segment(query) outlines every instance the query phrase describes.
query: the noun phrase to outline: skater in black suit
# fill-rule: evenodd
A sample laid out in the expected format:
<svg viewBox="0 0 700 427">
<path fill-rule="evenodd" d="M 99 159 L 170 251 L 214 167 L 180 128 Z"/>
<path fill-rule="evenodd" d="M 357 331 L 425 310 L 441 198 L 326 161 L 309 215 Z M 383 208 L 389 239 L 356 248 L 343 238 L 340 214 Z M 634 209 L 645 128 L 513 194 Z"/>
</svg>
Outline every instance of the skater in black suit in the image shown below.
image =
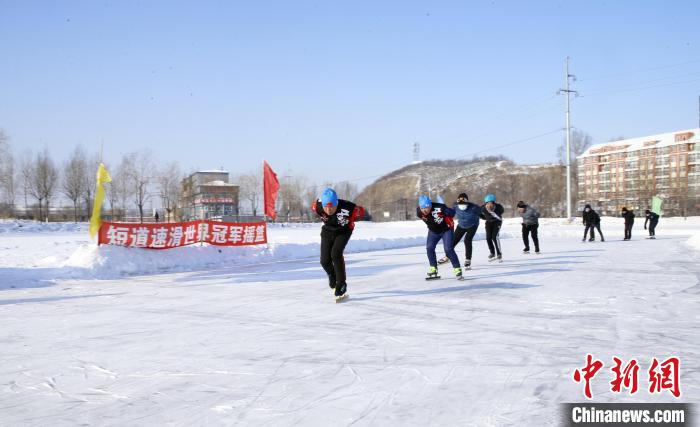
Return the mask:
<svg viewBox="0 0 700 427">
<path fill-rule="evenodd" d="M 334 291 L 337 302 L 345 297 L 347 288 L 345 265 L 343 253 L 354 229 L 354 221 L 364 218 L 364 208 L 348 201 L 340 199 L 332 188 L 326 188 L 318 200 L 313 203 L 312 210 L 321 217 L 324 224 L 321 229 L 321 247 L 320 262 L 329 279 L 329 285 Z"/>
<path fill-rule="evenodd" d="M 600 227 L 601 220 L 599 215 L 596 211 L 592 209 L 590 204 L 586 204 L 582 216 L 583 220 L 583 224 L 585 227 L 584 233 L 582 241 L 586 242 L 586 237 L 590 228 L 590 236 L 589 241 L 595 241 L 595 234 L 594 229 L 597 229 L 599 233 L 601 238 L 601 242 L 605 242 L 604 237 Z"/>
<path fill-rule="evenodd" d="M 625 221 L 625 225 L 624 232 L 625 236 L 623 240 L 631 240 L 632 227 L 633 227 L 635 215 L 634 215 L 633 211 L 629 210 L 625 207 L 622 207 L 621 212 L 622 210 L 622 215 Z"/>
</svg>

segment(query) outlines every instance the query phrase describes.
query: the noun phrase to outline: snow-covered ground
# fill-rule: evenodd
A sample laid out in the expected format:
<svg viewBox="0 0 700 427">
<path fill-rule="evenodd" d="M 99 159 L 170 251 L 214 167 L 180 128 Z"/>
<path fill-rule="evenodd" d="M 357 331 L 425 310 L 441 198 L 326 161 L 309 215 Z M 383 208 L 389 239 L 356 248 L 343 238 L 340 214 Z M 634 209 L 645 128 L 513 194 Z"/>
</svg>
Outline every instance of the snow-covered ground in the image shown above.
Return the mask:
<svg viewBox="0 0 700 427">
<path fill-rule="evenodd" d="M 623 242 L 621 219 L 603 218 L 606 243 L 581 243 L 582 226 L 557 219 L 541 220 L 542 255 L 522 255 L 518 219 L 508 220 L 503 230 L 504 263 L 487 263 L 482 227 L 475 243 L 474 268 L 463 283 L 450 278 L 446 267 L 441 281 L 423 281 L 427 263 L 424 249 L 425 227 L 420 221 L 385 224 L 359 223 L 347 251 L 349 302 L 335 305 L 318 260 L 319 225 L 271 227 L 268 247 L 246 248 L 191 247 L 162 251 L 93 246 L 85 225 L 0 222 L 0 425 L 558 425 L 559 403 L 583 401 L 583 385 L 572 381 L 572 370 L 583 367 L 588 352 L 605 362 L 605 371 L 593 380 L 594 402 L 697 402 L 700 397 L 700 251 L 700 218 L 662 218 L 654 241 L 644 239 L 643 220 L 637 220 L 632 242 Z M 649 358 L 664 358 L 680 356 L 682 399 L 646 393 Z M 632 396 L 610 392 L 612 356 L 640 361 L 640 392 Z"/>
</svg>

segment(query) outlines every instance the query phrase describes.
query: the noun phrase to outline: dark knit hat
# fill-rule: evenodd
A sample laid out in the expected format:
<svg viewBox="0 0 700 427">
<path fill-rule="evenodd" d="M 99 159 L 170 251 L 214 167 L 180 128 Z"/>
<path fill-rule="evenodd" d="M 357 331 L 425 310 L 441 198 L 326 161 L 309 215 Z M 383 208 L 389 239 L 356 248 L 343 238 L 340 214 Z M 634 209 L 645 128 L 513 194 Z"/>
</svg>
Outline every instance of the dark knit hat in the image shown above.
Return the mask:
<svg viewBox="0 0 700 427">
<path fill-rule="evenodd" d="M 457 201 L 460 202 L 464 202 L 468 201 L 468 195 L 465 193 L 460 193 L 457 197 Z"/>
<path fill-rule="evenodd" d="M 522 201 L 518 201 L 517 206 L 517 208 L 525 208 L 528 206 Z"/>
</svg>

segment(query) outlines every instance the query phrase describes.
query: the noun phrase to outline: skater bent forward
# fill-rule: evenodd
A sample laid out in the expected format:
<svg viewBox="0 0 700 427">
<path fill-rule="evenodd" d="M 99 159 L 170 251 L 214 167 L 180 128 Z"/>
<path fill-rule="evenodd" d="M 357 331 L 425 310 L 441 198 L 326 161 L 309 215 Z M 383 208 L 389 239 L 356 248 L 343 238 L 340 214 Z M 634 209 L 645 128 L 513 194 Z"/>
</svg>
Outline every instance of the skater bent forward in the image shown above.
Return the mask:
<svg viewBox="0 0 700 427">
<path fill-rule="evenodd" d="M 321 230 L 321 247 L 320 262 L 329 279 L 329 287 L 333 289 L 337 300 L 344 298 L 347 288 L 345 266 L 343 252 L 352 234 L 355 220 L 361 220 L 364 216 L 364 208 L 349 201 L 339 199 L 335 191 L 328 187 L 312 206 L 312 210 L 321 217 L 324 224 Z"/>
<path fill-rule="evenodd" d="M 590 229 L 590 237 L 589 241 L 595 241 L 595 234 L 594 229 L 597 229 L 599 233 L 601 238 L 601 242 L 605 242 L 600 226 L 601 221 L 600 217 L 596 211 L 592 209 L 590 204 L 586 204 L 582 215 L 583 223 L 585 227 L 582 241 L 586 242 L 586 238 Z"/>
<path fill-rule="evenodd" d="M 655 229 L 658 223 L 659 219 L 659 215 L 647 209 L 645 212 L 646 216 L 644 227 L 647 230 L 647 222 L 649 225 L 648 230 L 650 239 L 655 239 Z"/>
<path fill-rule="evenodd" d="M 427 256 L 430 264 L 428 272 L 427 279 L 438 278 L 437 269 L 437 259 L 435 251 L 438 242 L 442 239 L 444 251 L 451 262 L 455 274 L 458 279 L 462 279 L 462 270 L 459 263 L 459 260 L 453 248 L 453 218 L 455 214 L 454 210 L 441 203 L 432 202 L 426 194 L 419 197 L 419 205 L 417 209 L 417 216 L 426 223 L 428 230 L 426 245 Z"/>
<path fill-rule="evenodd" d="M 496 203 L 496 196 L 493 194 L 488 194 L 484 199 L 485 204 L 481 208 L 481 218 L 485 220 L 486 241 L 490 252 L 489 261 L 497 260 L 500 262 L 502 258 L 499 235 L 500 230 L 502 223 L 502 216 L 504 212 L 504 207 L 500 204 Z"/>
</svg>

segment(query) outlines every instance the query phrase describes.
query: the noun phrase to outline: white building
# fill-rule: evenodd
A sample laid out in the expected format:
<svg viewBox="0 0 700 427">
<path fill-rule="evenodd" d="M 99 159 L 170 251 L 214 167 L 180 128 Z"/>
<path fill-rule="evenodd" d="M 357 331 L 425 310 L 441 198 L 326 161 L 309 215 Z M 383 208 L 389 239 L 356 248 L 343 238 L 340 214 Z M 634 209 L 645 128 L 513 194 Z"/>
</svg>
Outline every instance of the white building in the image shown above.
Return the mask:
<svg viewBox="0 0 700 427">
<path fill-rule="evenodd" d="M 578 166 L 578 194 L 580 209 L 587 203 L 607 214 L 618 214 L 622 206 L 634 209 L 638 216 L 651 206 L 651 197 L 656 196 L 663 198 L 663 214 L 668 215 L 688 215 L 700 213 L 700 128 L 616 141 L 592 146 L 577 158 Z"/>
</svg>

